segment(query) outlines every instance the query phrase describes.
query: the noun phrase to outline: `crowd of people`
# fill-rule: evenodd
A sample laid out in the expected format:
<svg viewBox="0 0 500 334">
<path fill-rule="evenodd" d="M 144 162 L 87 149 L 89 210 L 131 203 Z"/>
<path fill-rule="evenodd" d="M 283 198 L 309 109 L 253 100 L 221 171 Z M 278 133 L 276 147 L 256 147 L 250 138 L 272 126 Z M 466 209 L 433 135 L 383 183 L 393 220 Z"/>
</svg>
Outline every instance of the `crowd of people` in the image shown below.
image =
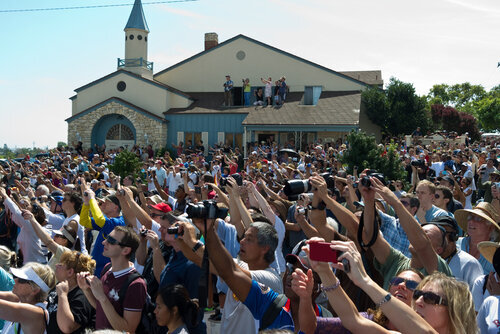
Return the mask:
<svg viewBox="0 0 500 334">
<path fill-rule="evenodd" d="M 202 143 L 175 144 L 176 154 L 155 157 L 151 147 L 133 149 L 144 162 L 138 174 L 121 177 L 109 169 L 120 150 L 74 148 L 55 150 L 44 156 L 5 161 L 0 167 L 2 177 L 0 189 L 0 333 L 81 333 L 105 330 L 134 333 L 206 333 L 205 311 L 215 309 L 211 320 L 220 322 L 220 333 L 294 332 L 313 333 L 390 333 L 497 333 L 500 327 L 500 197 L 500 141 L 452 142 L 406 145 L 402 141 L 395 141 L 407 178 L 391 180 L 375 170 L 342 165 L 341 159 L 350 145 L 340 140 L 329 144 L 318 141 L 296 152 L 293 140 L 281 146 L 272 140 L 247 144 L 248 157 L 244 157 L 241 149 L 222 145 L 211 148 L 205 157 Z"/>
<path fill-rule="evenodd" d="M 243 106 L 249 106 L 253 103 L 254 106 L 280 106 L 284 104 L 289 87 L 286 83 L 286 79 L 284 75 L 280 79 L 274 82 L 274 90 L 273 87 L 273 82 L 271 76 L 266 79 L 262 78 L 260 79 L 264 87 L 264 92 L 261 86 L 254 90 L 253 99 L 252 96 L 252 87 L 248 78 L 242 80 L 243 102 Z M 229 107 L 234 105 L 233 100 L 233 95 L 234 83 L 231 79 L 230 75 L 226 75 L 226 80 L 223 84 L 224 92 L 224 106 Z"/>
</svg>

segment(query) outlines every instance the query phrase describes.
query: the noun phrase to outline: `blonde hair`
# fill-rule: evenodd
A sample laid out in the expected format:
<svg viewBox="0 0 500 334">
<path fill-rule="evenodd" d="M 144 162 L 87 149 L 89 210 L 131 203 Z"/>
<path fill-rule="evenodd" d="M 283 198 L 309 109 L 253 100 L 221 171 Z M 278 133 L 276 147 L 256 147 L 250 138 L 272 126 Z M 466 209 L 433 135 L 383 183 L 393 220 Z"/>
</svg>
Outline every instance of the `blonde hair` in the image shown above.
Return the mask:
<svg viewBox="0 0 500 334">
<path fill-rule="evenodd" d="M 16 253 L 12 251 L 8 248 L 7 247 L 2 245 L 1 247 L 0 245 L 0 267 L 4 269 L 4 270 L 8 272 L 11 266 L 14 266 L 17 261 L 17 257 Z"/>
<path fill-rule="evenodd" d="M 28 262 L 22 267 L 31 267 L 43 282 L 51 289 L 55 287 L 56 283 L 56 279 L 54 271 L 47 265 L 42 264 L 34 262 Z M 34 298 L 36 303 L 45 301 L 48 295 L 48 292 L 44 292 L 36 283 L 30 281 L 30 284 L 40 288 L 38 293 Z"/>
<path fill-rule="evenodd" d="M 65 251 L 61 256 L 59 262 L 67 266 L 67 268 L 71 268 L 74 269 L 75 273 L 84 272 L 88 272 L 92 274 L 94 272 L 96 265 L 96 261 L 92 259 L 89 255 L 83 254 L 77 251 Z"/>
<path fill-rule="evenodd" d="M 442 290 L 443 296 L 446 300 L 448 304 L 448 313 L 450 321 L 450 333 L 455 334 L 468 334 L 477 333 L 478 331 L 473 300 L 467 284 L 459 281 L 440 272 L 436 272 L 431 275 L 424 278 L 417 287 L 417 289 L 421 289 L 429 283 L 434 283 Z"/>
</svg>

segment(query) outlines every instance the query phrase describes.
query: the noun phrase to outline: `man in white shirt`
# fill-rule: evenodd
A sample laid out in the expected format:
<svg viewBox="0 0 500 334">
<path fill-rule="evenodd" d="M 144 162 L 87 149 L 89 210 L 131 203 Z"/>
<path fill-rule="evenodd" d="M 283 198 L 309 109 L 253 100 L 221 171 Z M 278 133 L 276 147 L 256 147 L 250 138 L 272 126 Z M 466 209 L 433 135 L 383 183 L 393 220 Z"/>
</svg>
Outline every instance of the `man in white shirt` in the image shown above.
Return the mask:
<svg viewBox="0 0 500 334">
<path fill-rule="evenodd" d="M 162 161 L 160 160 L 155 161 L 156 178 L 158 182 L 162 188 L 165 188 L 167 183 L 167 174 L 166 170 L 162 167 Z"/>
</svg>

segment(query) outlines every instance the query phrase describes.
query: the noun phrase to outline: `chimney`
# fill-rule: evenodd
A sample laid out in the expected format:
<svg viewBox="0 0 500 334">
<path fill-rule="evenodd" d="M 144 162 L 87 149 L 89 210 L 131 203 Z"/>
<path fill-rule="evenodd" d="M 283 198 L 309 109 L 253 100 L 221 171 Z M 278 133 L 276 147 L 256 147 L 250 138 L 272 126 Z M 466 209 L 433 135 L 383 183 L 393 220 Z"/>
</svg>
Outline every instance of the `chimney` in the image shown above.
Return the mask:
<svg viewBox="0 0 500 334">
<path fill-rule="evenodd" d="M 205 51 L 210 49 L 218 45 L 218 37 L 217 33 L 205 33 Z"/>
</svg>

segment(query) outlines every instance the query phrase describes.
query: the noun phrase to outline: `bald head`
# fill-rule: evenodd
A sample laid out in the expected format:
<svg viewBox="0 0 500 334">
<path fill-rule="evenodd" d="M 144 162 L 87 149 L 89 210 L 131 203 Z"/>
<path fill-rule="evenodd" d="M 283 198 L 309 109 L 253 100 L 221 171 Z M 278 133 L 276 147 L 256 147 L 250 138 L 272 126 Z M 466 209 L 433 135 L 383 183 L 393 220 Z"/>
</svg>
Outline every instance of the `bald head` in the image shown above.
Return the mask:
<svg viewBox="0 0 500 334">
<path fill-rule="evenodd" d="M 422 227 L 425 232 L 429 238 L 431 242 L 432 246 L 438 255 L 442 254 L 442 253 L 446 247 L 446 240 L 444 239 L 444 235 L 442 231 L 435 225 L 431 224 L 429 224 Z"/>
</svg>

